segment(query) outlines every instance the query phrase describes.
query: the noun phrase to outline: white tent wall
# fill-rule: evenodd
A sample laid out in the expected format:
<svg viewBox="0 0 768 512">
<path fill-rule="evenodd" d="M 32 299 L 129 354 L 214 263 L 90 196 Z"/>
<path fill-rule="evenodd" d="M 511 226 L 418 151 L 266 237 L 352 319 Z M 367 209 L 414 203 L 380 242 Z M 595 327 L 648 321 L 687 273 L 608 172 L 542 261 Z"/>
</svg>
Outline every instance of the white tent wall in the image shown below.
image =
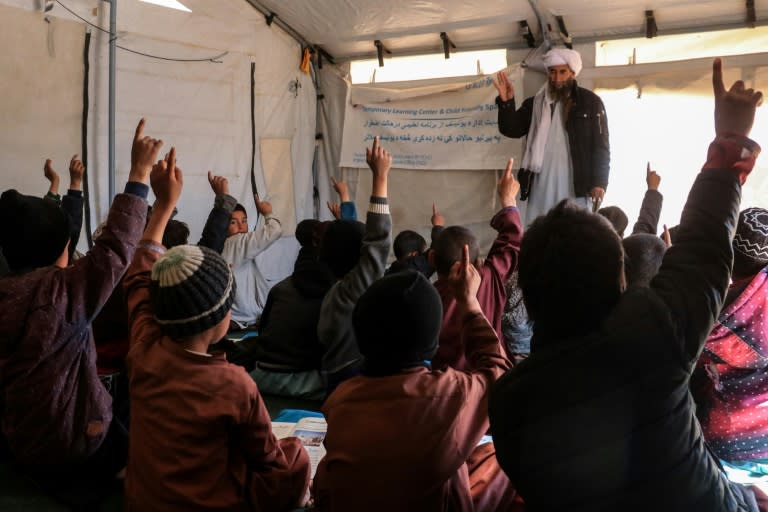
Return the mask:
<svg viewBox="0 0 768 512">
<path fill-rule="evenodd" d="M 298 246 L 293 236 L 294 222 L 312 216 L 312 172 L 316 108 L 314 87 L 310 77 L 298 71 L 301 46 L 277 27 L 267 27 L 262 17 L 244 2 L 233 0 L 216 5 L 233 16 L 231 24 L 209 22 L 150 5 L 151 12 L 138 2 L 118 2 L 119 45 L 150 54 L 183 59 L 207 58 L 227 52 L 220 63 L 163 61 L 117 50 L 116 139 L 116 192 L 121 191 L 129 170 L 131 138 L 139 117 L 147 117 L 146 133 L 165 140 L 164 152 L 176 146 L 186 180 L 177 218 L 189 223 L 192 243 L 198 239 L 214 198 L 206 177 L 208 169 L 229 178 L 231 194 L 247 208 L 252 228 L 257 216 L 250 185 L 251 140 L 250 98 L 250 63 L 255 62 L 255 171 L 257 188 L 262 198 L 271 201 L 279 218 L 287 219 L 282 239 L 260 257 L 261 269 L 272 283 L 290 274 Z M 46 155 L 56 156 L 64 192 L 67 188 L 67 158 L 80 150 L 80 116 L 82 108 L 82 47 L 85 24 L 52 17 L 55 30 L 56 68 L 72 68 L 71 76 L 47 77 L 48 88 L 35 96 L 46 98 L 45 93 L 67 91 L 66 111 L 42 108 L 42 115 L 25 120 L 26 145 L 22 146 L 5 131 L 0 137 L 5 162 L 7 145 L 24 155 L 2 165 L 15 170 L 2 180 L 28 193 L 43 194 L 47 185 L 42 180 L 41 164 Z M 90 115 L 88 133 L 92 218 L 94 227 L 106 216 L 108 200 L 108 35 L 94 29 L 91 47 Z M 29 35 L 44 39 L 46 24 L 34 1 L 9 1 L 27 10 L 4 8 L 3 15 L 4 39 L 12 32 L 19 40 L 18 44 L 4 47 L 24 49 Z M 290 145 L 290 152 L 272 176 L 264 170 L 261 146 L 267 138 Z M 94 24 L 108 26 L 108 3 L 82 0 L 64 3 Z M 30 77 L 52 65 L 31 60 L 9 65 L 9 70 L 19 67 Z M 68 137 L 41 137 L 53 128 Z M 292 170 L 292 181 L 279 174 Z M 54 15 L 70 16 L 57 7 Z M 25 26 L 15 23 L 16 18 L 28 20 Z M 289 90 L 296 79 L 300 87 Z M 38 27 L 32 27 L 29 19 L 35 19 Z M 28 180 L 29 173 L 39 179 Z M 90 9 L 97 7 L 96 17 Z"/>
<path fill-rule="evenodd" d="M 0 134 L 0 160 L 2 164 L 2 189 L 14 188 L 29 194 L 44 195 L 49 187 L 42 170 L 46 157 L 50 157 L 62 178 L 61 191 L 65 191 L 68 184 L 68 162 L 72 155 L 80 152 L 80 127 L 82 107 L 82 53 L 84 34 L 81 24 L 61 20 L 53 26 L 46 23 L 41 14 L 0 5 L 0 18 L 3 28 L 0 32 L 0 44 L 4 50 L 0 59 L 0 96 L 2 103 L 0 118 L 3 128 Z M 54 55 L 49 55 L 49 47 L 55 51 Z"/>
</svg>

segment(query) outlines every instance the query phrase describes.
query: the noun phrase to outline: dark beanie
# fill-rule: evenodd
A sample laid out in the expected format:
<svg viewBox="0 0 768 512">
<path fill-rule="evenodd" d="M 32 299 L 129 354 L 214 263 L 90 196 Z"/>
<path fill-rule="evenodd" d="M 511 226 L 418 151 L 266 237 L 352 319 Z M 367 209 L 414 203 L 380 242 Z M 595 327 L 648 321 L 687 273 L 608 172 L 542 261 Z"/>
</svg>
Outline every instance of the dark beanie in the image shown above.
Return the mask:
<svg viewBox="0 0 768 512">
<path fill-rule="evenodd" d="M 768 210 L 753 207 L 742 211 L 739 216 L 738 223 L 733 241 L 733 247 L 736 260 L 740 260 L 744 263 L 751 266 L 763 266 L 768 265 Z"/>
<path fill-rule="evenodd" d="M 0 198 L 0 246 L 10 269 L 14 271 L 44 267 L 53 264 L 63 252 L 69 237 L 69 229 L 67 216 L 61 208 L 53 202 L 36 197 L 23 195 L 12 189 L 4 192 Z"/>
<path fill-rule="evenodd" d="M 304 219 L 296 227 L 295 232 L 295 236 L 301 247 L 313 247 L 314 234 L 321 223 L 320 221 L 313 219 Z"/>
<path fill-rule="evenodd" d="M 360 353 L 365 357 L 364 373 L 371 375 L 385 375 L 397 373 L 404 368 L 415 366 L 432 359 L 438 347 L 438 340 L 442 322 L 442 302 L 436 289 L 422 274 L 414 271 L 404 271 L 383 278 L 373 283 L 357 302 L 353 315 L 353 325 Z"/>
<path fill-rule="evenodd" d="M 231 270 L 225 260 L 217 253 L 205 247 L 189 245 L 181 245 L 169 250 L 165 255 L 155 262 L 151 274 L 150 297 L 155 318 L 167 335 L 180 337 L 198 334 L 218 324 L 229 312 L 234 299 L 236 286 Z"/>
<path fill-rule="evenodd" d="M 347 220 L 336 220 L 329 224 L 322 238 L 320 252 L 320 259 L 326 263 L 333 273 L 335 277 L 340 278 L 347 274 L 358 262 L 363 239 L 365 232 L 365 226 L 362 222 Z"/>
</svg>

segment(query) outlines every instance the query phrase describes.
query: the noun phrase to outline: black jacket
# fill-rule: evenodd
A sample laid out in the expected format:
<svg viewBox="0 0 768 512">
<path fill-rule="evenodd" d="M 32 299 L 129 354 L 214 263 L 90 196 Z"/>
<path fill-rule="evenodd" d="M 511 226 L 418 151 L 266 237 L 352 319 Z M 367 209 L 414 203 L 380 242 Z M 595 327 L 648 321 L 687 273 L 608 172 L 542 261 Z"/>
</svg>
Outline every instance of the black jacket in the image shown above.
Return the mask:
<svg viewBox="0 0 768 512">
<path fill-rule="evenodd" d="M 538 340 L 534 326 L 536 347 L 531 356 L 501 378 L 492 389 L 489 406 L 491 428 L 500 465 L 518 489 L 529 511 L 590 511 L 728 512 L 756 510 L 754 502 L 749 505 L 743 488 L 729 482 L 707 450 L 688 388 L 689 377 L 720 309 L 728 284 L 733 255 L 730 242 L 737 219 L 741 189 L 735 171 L 713 169 L 700 172 L 683 211 L 678 240 L 667 252 L 660 269 L 649 288 L 627 291 L 597 331 L 578 339 Z"/>
<path fill-rule="evenodd" d="M 577 197 L 589 196 L 591 189 L 596 186 L 607 189 L 609 176 L 610 160 L 609 138 L 606 114 L 602 100 L 591 91 L 574 85 L 572 92 L 573 102 L 566 123 L 566 131 L 568 135 L 574 178 L 574 189 Z M 503 135 L 513 138 L 519 138 L 528 134 L 532 118 L 534 97 L 524 100 L 520 109 L 516 110 L 515 98 L 502 102 L 497 96 L 499 130 Z"/>
</svg>

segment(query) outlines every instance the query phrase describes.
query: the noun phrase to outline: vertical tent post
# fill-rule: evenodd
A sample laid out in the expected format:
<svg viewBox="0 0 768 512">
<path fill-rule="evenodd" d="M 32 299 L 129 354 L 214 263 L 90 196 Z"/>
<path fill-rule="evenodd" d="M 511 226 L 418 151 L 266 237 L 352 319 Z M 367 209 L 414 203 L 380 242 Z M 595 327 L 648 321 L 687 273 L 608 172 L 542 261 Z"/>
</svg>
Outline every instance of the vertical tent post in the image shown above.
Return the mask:
<svg viewBox="0 0 768 512">
<path fill-rule="evenodd" d="M 115 104 L 116 82 L 116 45 L 117 31 L 116 27 L 117 9 L 117 0 L 109 0 L 110 6 L 110 20 L 109 61 L 109 108 L 108 144 L 109 160 L 108 164 L 109 168 L 109 187 L 108 200 L 110 205 L 115 195 L 115 164 L 116 160 L 115 153 Z"/>
</svg>

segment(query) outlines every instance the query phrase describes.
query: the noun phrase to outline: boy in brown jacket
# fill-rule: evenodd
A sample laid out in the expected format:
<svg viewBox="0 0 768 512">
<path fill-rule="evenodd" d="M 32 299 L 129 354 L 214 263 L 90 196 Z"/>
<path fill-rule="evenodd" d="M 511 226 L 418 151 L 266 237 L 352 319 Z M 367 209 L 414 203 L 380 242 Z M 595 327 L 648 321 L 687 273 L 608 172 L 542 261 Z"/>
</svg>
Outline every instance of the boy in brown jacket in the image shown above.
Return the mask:
<svg viewBox="0 0 768 512">
<path fill-rule="evenodd" d="M 229 364 L 223 354 L 208 355 L 208 347 L 222 338 L 228 329 L 235 292 L 235 282 L 229 266 L 217 253 L 204 247 L 183 245 L 166 252 L 160 242 L 167 222 L 181 192 L 182 182 L 181 171 L 175 165 L 175 152 L 173 148 L 166 161 L 158 163 L 153 170 L 151 181 L 157 198 L 152 215 L 125 280 L 131 327 L 131 347 L 127 360 L 132 406 L 128 469 L 126 479 L 126 509 L 143 511 L 236 510 L 280 511 L 293 509 L 303 503 L 308 485 L 310 469 L 308 455 L 296 437 L 278 441 L 272 433 L 269 415 L 254 382 L 241 367 Z"/>
</svg>

